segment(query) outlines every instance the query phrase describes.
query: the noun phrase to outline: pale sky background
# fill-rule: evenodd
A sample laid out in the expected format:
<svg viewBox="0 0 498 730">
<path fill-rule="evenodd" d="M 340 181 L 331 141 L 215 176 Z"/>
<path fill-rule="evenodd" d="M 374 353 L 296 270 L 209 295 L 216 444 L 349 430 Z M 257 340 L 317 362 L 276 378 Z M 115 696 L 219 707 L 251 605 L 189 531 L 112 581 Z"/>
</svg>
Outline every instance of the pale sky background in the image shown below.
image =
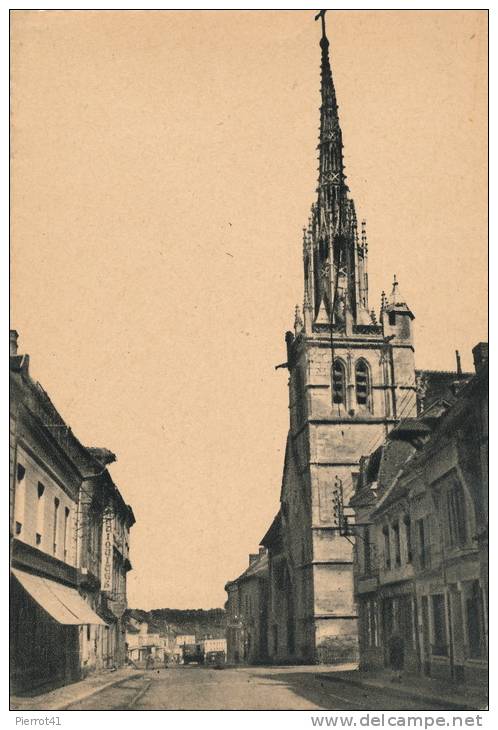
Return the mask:
<svg viewBox="0 0 498 730">
<path fill-rule="evenodd" d="M 284 332 L 292 328 L 294 304 L 302 302 L 302 230 L 315 197 L 319 94 L 320 30 L 311 11 L 15 11 L 12 17 L 12 324 L 20 332 L 20 350 L 31 354 L 31 369 L 83 444 L 109 447 L 119 458 L 110 470 L 125 499 L 132 504 L 138 522 L 132 530 L 132 571 L 129 575 L 129 605 L 138 608 L 223 606 L 225 582 L 242 572 L 277 510 L 287 426 L 287 373 L 273 367 L 285 361 Z M 349 186 L 360 218 L 368 219 L 370 302 L 378 310 L 381 288 L 389 289 L 394 271 L 415 314 L 416 360 L 418 368 L 454 369 L 454 349 L 460 349 L 465 369 L 472 369 L 471 346 L 487 337 L 487 14 L 483 11 L 330 11 L 327 20 Z"/>
</svg>

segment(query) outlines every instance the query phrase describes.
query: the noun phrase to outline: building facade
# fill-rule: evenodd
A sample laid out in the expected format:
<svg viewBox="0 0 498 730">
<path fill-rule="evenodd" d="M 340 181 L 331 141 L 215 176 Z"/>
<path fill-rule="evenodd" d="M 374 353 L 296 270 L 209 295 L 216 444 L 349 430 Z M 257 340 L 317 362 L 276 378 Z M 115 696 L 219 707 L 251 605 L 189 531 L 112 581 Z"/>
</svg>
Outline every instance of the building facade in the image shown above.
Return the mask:
<svg viewBox="0 0 498 730">
<path fill-rule="evenodd" d="M 378 317 L 369 306 L 367 262 L 368 250 L 365 222 L 359 230 L 354 202 L 350 196 L 344 172 L 342 135 L 329 57 L 329 45 L 322 16 L 321 61 L 321 94 L 318 192 L 303 238 L 304 292 L 303 314 L 296 308 L 294 331 L 286 334 L 290 418 L 278 518 L 262 541 L 269 551 L 270 596 L 269 653 L 274 661 L 339 662 L 357 658 L 357 614 L 353 596 L 353 558 L 351 542 L 340 536 L 333 511 L 332 492 L 340 485 L 346 502 L 354 490 L 360 457 L 378 445 L 402 416 L 416 413 L 416 382 L 412 328 L 413 316 L 395 281 L 389 299 L 383 295 Z"/>
<path fill-rule="evenodd" d="M 85 657 L 86 666 L 89 671 L 123 665 L 127 660 L 126 639 L 126 628 L 123 616 L 127 607 L 126 592 L 127 572 L 132 569 L 129 557 L 129 534 L 135 520 L 131 507 L 125 503 L 107 468 L 116 458 L 114 454 L 103 448 L 88 448 L 89 452 L 97 465 L 94 476 L 86 480 L 80 494 L 80 557 L 81 589 L 85 591 L 86 599 L 106 621 L 106 630 L 97 630 L 91 638 L 90 647 Z"/>
<path fill-rule="evenodd" d="M 201 641 L 201 645 L 203 650 L 204 656 L 210 653 L 222 653 L 226 655 L 227 645 L 226 638 L 206 638 Z"/>
<path fill-rule="evenodd" d="M 128 660 L 138 666 L 146 666 L 147 662 L 151 659 L 155 662 L 164 662 L 165 654 L 167 655 L 166 647 L 168 643 L 166 638 L 161 636 L 157 633 L 149 633 L 149 625 L 145 622 L 137 621 L 132 617 L 128 616 L 126 623 L 126 643 Z"/>
<path fill-rule="evenodd" d="M 435 399 L 417 418 L 402 422 L 390 433 L 388 442 L 363 460 L 356 493 L 352 501 L 358 522 L 355 557 L 355 587 L 360 619 L 360 662 L 363 669 L 402 666 L 405 670 L 458 681 L 485 682 L 487 677 L 488 615 L 487 541 L 488 529 L 488 385 L 487 346 L 481 342 L 474 350 L 476 373 L 469 381 L 458 380 L 451 401 L 446 398 Z"/>
<path fill-rule="evenodd" d="M 91 516 L 85 510 L 85 504 L 95 496 L 91 483 L 107 508 L 112 504 L 102 486 L 102 480 L 112 481 L 104 465 L 95 458 L 94 451 L 81 444 L 58 412 L 45 391 L 29 375 L 29 357 L 17 353 L 17 333 L 12 330 L 10 356 L 10 471 L 11 629 L 10 646 L 11 685 L 14 692 L 71 682 L 86 676 L 90 671 L 124 662 L 124 654 L 114 647 L 110 656 L 106 650 L 113 627 L 105 610 L 105 595 L 101 585 L 103 526 L 102 515 L 95 509 Z M 134 520 L 132 510 L 125 505 L 124 523 L 127 534 Z M 114 486 L 114 499 L 119 494 Z M 125 587 L 122 600 L 126 601 Z"/>
<path fill-rule="evenodd" d="M 259 553 L 249 555 L 249 567 L 236 579 L 226 584 L 225 588 L 228 597 L 226 605 L 227 617 L 226 640 L 226 650 L 227 662 L 234 664 L 258 664 L 268 662 L 268 612 L 269 580 L 268 557 L 265 549 L 261 548 Z"/>
</svg>

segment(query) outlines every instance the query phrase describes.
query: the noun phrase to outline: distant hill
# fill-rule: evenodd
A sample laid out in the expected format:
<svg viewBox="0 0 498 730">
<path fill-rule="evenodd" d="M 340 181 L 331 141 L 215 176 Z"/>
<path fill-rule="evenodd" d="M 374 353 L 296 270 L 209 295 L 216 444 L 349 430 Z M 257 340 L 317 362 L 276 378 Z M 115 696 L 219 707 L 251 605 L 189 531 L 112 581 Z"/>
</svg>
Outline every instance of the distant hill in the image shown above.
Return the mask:
<svg viewBox="0 0 498 730">
<path fill-rule="evenodd" d="M 188 609 L 184 610 L 164 608 L 147 611 L 140 609 L 130 609 L 126 611 L 125 617 L 133 616 L 136 620 L 148 622 L 149 626 L 149 632 L 164 635 L 171 633 L 175 635 L 186 634 L 194 634 L 199 641 L 205 636 L 222 639 L 225 635 L 226 615 L 225 609 Z"/>
</svg>

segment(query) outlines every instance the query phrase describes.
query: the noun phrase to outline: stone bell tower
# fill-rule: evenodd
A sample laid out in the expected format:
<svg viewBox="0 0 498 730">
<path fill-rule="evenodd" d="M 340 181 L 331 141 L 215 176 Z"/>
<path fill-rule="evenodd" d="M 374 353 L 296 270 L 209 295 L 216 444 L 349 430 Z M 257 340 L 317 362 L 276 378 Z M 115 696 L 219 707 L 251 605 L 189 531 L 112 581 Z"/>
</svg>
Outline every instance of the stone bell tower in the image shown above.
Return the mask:
<svg viewBox="0 0 498 730">
<path fill-rule="evenodd" d="M 359 228 L 354 202 L 350 196 L 344 172 L 342 133 L 329 57 L 329 44 L 322 10 L 321 61 L 321 100 L 317 197 L 303 235 L 304 299 L 302 314 L 297 306 L 293 331 L 286 334 L 290 418 L 279 514 L 280 543 L 285 562 L 286 588 L 293 600 L 281 605 L 292 605 L 292 615 L 283 615 L 284 611 L 274 612 L 270 617 L 277 640 L 273 647 L 274 660 L 337 662 L 356 658 L 357 650 L 356 608 L 353 599 L 352 551 L 354 538 L 340 536 L 333 508 L 334 485 L 342 484 L 345 504 L 353 494 L 360 457 L 376 448 L 399 419 L 416 413 L 416 391 L 412 325 L 413 315 L 399 291 L 396 278 L 389 298 L 383 294 L 379 316 L 369 309 L 367 261 L 368 247 L 365 221 Z M 273 594 L 279 591 L 278 581 L 271 584 Z"/>
</svg>

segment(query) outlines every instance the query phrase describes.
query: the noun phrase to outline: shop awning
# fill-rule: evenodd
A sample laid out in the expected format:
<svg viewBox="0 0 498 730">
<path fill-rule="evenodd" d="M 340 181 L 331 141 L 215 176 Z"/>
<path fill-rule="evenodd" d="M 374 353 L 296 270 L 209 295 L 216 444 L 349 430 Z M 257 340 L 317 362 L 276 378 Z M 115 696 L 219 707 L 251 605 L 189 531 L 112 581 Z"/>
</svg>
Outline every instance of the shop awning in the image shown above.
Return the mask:
<svg viewBox="0 0 498 730">
<path fill-rule="evenodd" d="M 44 577 L 33 575 L 18 569 L 13 569 L 12 573 L 37 604 L 60 624 L 73 625 L 91 624 L 96 625 L 107 625 L 104 621 L 96 614 L 75 589 Z"/>
</svg>

